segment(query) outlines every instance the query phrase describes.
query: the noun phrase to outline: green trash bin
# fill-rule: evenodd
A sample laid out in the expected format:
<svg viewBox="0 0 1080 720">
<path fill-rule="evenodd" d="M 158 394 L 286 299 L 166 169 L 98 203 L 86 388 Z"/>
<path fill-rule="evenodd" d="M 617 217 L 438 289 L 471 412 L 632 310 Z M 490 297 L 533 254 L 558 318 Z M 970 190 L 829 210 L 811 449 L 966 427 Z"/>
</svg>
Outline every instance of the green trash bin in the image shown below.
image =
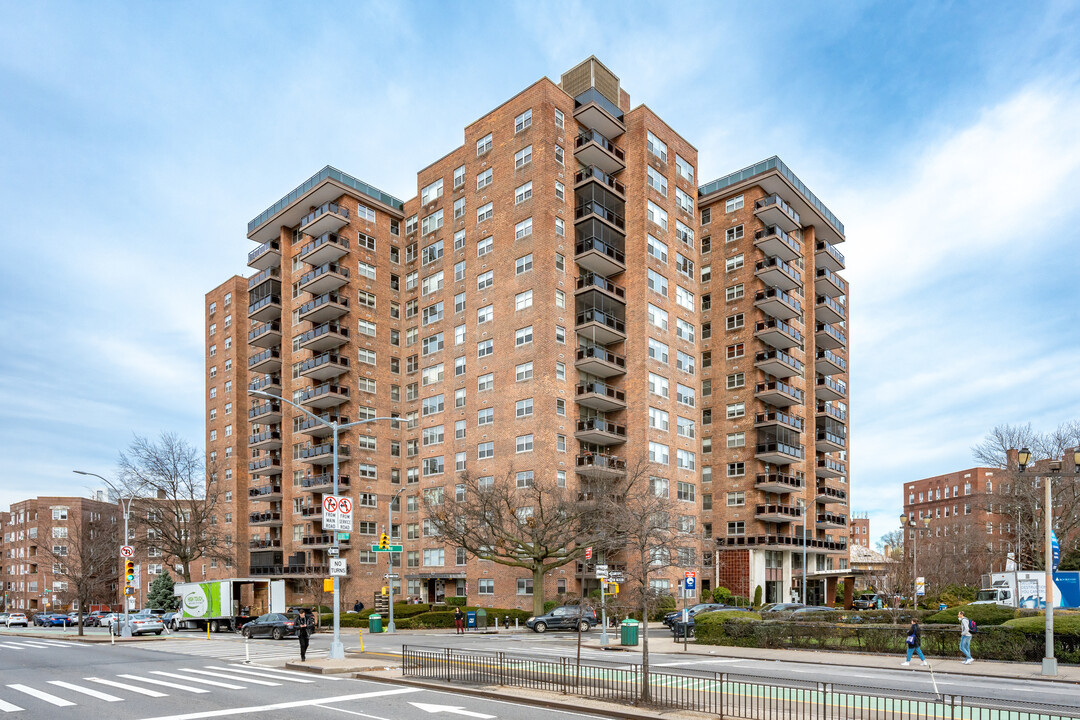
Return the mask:
<svg viewBox="0 0 1080 720">
<path fill-rule="evenodd" d="M 369 625 L 369 631 L 372 633 L 383 633 L 382 618 L 381 614 L 373 614 L 368 617 Z"/>
<path fill-rule="evenodd" d="M 636 620 L 628 619 L 623 621 L 620 627 L 621 633 L 621 644 L 625 646 L 638 646 L 639 630 L 640 625 Z"/>
</svg>

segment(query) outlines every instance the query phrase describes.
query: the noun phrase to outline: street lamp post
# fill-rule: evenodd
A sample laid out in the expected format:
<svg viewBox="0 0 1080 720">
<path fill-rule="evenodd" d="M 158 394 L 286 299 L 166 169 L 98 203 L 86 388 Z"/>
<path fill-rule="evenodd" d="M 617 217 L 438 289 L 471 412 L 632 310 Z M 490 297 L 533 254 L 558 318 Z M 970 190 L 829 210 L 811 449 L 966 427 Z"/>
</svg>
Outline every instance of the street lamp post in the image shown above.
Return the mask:
<svg viewBox="0 0 1080 720">
<path fill-rule="evenodd" d="M 386 629 L 386 633 L 395 633 L 396 629 L 394 621 L 393 599 L 394 595 L 393 590 L 393 552 L 387 552 L 388 562 L 388 582 L 387 586 L 388 590 L 388 621 Z M 387 533 L 390 537 L 391 545 L 393 541 L 392 526 L 392 507 L 395 500 L 404 492 L 405 488 L 402 488 L 391 498 L 388 504 L 388 516 Z"/>
<path fill-rule="evenodd" d="M 1042 662 L 1042 674 L 1048 676 L 1057 676 L 1057 663 L 1055 655 L 1053 618 L 1054 598 L 1052 533 L 1053 518 L 1052 511 L 1051 475 L 1046 475 L 1044 493 L 1044 560 L 1046 572 L 1045 629 L 1045 655 Z M 1062 473 L 1060 462 L 1051 462 L 1048 469 L 1058 478 L 1080 478 L 1080 446 L 1073 450 L 1074 473 Z M 1031 459 L 1031 452 L 1026 446 L 1019 450 L 1017 457 L 1019 472 L 1023 473 Z"/>
<path fill-rule="evenodd" d="M 391 417 L 377 417 L 341 424 L 323 419 L 297 404 L 283 398 L 264 391 L 256 390 L 249 390 L 249 394 L 268 399 L 283 402 L 295 408 L 332 431 L 333 465 L 332 491 L 335 496 L 339 493 L 339 466 L 338 455 L 340 431 L 379 420 L 397 420 Z M 344 647 L 340 637 L 340 583 L 339 576 L 333 576 L 333 638 L 330 648 L 329 659 L 344 659 Z M 339 548 L 339 540 L 338 533 L 334 532 L 333 548 Z"/>
<path fill-rule="evenodd" d="M 917 536 L 913 532 L 913 579 L 912 590 L 913 610 L 917 610 Z M 901 514 L 900 519 L 902 527 L 906 528 L 910 526 L 912 528 L 917 528 L 918 524 L 913 516 L 910 517 L 905 514 Z M 922 518 L 923 526 L 928 530 L 930 519 L 929 515 Z"/>
</svg>

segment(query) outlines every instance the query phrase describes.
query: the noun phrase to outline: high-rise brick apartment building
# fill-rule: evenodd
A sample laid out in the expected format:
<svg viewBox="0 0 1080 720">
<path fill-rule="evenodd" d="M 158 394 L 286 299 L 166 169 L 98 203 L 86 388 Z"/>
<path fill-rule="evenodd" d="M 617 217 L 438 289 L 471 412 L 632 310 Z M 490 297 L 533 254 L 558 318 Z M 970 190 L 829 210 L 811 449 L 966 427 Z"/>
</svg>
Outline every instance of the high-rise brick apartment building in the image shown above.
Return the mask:
<svg viewBox="0 0 1080 720">
<path fill-rule="evenodd" d="M 696 149 L 643 104 L 633 108 L 616 75 L 592 57 L 554 81 L 542 79 L 465 128 L 463 145 L 417 173 L 417 196 L 405 202 L 329 166 L 249 222 L 251 279 L 234 278 L 207 296 L 208 325 L 223 313 L 224 293 L 232 293 L 249 345 L 207 358 L 210 390 L 231 380 L 233 393 L 209 397 L 208 450 L 217 460 L 243 453 L 249 464 L 220 479 L 234 484 L 236 537 L 251 547 L 245 572 L 293 578 L 293 593 L 326 574 L 331 535 L 322 529 L 320 500 L 331 488 L 329 431 L 285 404 L 243 397 L 240 387 L 266 390 L 340 422 L 391 416 L 345 433 L 341 451 L 342 492 L 355 498 L 356 529 L 342 549 L 350 568 L 345 595 L 367 598 L 382 585 L 387 563 L 367 549 L 387 521 L 387 504 L 394 495 L 392 535 L 405 549 L 396 560 L 404 593 L 430 600 L 457 593 L 485 605 L 530 607 L 531 578 L 443 544 L 424 520 L 424 496 L 455 498 L 458 474 L 527 484 L 540 475 L 574 488 L 585 478 L 620 478 L 637 459 L 654 462 L 654 487 L 678 503 L 681 537 L 670 557 L 686 568 L 712 565 L 719 540 L 723 583 L 746 595 L 762 584 L 778 599 L 793 582 L 792 551 L 802 543 L 802 499 L 812 510 L 807 533 L 815 567 L 825 569 L 846 550 L 845 518 L 834 509 L 845 502 L 845 283 L 837 277 L 843 228 L 829 210 L 777 159 L 698 188 Z M 579 588 L 576 568 L 571 564 L 549 574 L 547 595 Z M 653 588 L 676 591 L 682 566 L 659 570 Z M 234 402 L 233 433 L 225 433 L 222 402 Z M 806 429 L 805 407 L 816 408 L 816 425 Z M 250 424 L 246 435 L 238 430 L 243 410 Z M 718 578 L 707 567 L 705 589 Z"/>
</svg>

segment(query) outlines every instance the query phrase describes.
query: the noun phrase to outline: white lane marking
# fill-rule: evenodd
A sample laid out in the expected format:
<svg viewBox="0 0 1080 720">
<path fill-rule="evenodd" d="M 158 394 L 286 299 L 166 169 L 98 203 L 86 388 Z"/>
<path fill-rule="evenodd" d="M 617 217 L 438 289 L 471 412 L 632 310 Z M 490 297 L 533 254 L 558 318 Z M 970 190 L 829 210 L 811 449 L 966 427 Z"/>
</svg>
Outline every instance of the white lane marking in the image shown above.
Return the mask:
<svg viewBox="0 0 1080 720">
<path fill-rule="evenodd" d="M 80 647 L 84 647 L 84 645 L 80 643 L 76 642 L 65 642 L 39 639 L 35 641 L 40 643 L 47 644 L 52 646 L 56 646 L 68 648 Z"/>
<path fill-rule="evenodd" d="M 281 682 L 270 682 L 270 681 L 228 674 L 223 674 L 219 671 L 215 672 L 190 668 L 177 668 L 180 672 L 193 673 L 200 675 L 206 675 L 219 678 L 223 680 L 249 683 L 258 685 L 269 686 L 281 686 Z"/>
<path fill-rule="evenodd" d="M 69 701 L 44 692 L 35 688 L 20 684 L 12 684 L 6 686 L 12 689 L 29 695 L 45 701 L 49 703 L 61 707 L 72 706 L 76 704 Z"/>
<path fill-rule="evenodd" d="M 61 687 L 109 702 L 123 702 L 122 698 L 92 689 L 86 688 L 64 681 L 53 680 L 48 683 L 54 685 Z"/>
<path fill-rule="evenodd" d="M 210 670 L 246 675 L 252 675 L 259 677 L 271 678 L 276 681 L 300 683 L 314 683 L 314 680 L 304 679 L 267 673 L 249 669 L 249 666 L 238 668 L 235 666 L 228 667 L 218 666 L 204 666 Z M 241 678 L 233 678 L 240 680 Z"/>
<path fill-rule="evenodd" d="M 476 718 L 480 720 L 494 720 L 496 716 L 469 711 L 460 706 L 439 705 L 424 703 L 409 702 L 409 704 L 428 713 L 446 713 Z"/>
<path fill-rule="evenodd" d="M 604 720 L 607 716 L 602 716 L 584 711 L 579 712 L 577 711 L 557 710 L 545 708 L 545 713 L 567 715 L 580 718 L 595 718 L 599 720 Z M 523 704 L 510 700 L 498 700 L 491 698 L 484 698 L 485 702 L 512 706 L 521 708 Z M 456 701 L 460 701 L 461 697 L 448 691 L 428 690 L 430 693 L 440 695 L 448 695 Z"/>
<path fill-rule="evenodd" d="M 4 642 L 0 644 L 0 645 L 18 650 L 25 649 L 21 644 Z"/>
<path fill-rule="evenodd" d="M 2 700 L 0 700 L 0 710 L 4 711 L 5 713 L 10 712 L 14 712 L 21 711 L 24 709 L 20 707 Z"/>
<path fill-rule="evenodd" d="M 179 715 L 163 716 L 147 720 L 201 720 L 205 718 L 211 718 L 259 713 L 283 709 L 317 706 L 324 706 L 329 703 L 339 703 L 378 697 L 412 693 L 421 691 L 421 688 L 404 687 L 353 694 L 280 703 L 271 705 L 216 710 Z"/>
<path fill-rule="evenodd" d="M 245 689 L 244 686 L 202 679 L 203 678 L 193 677 L 165 671 L 150 671 L 151 674 L 163 676 L 194 683 L 229 689 Z"/>
<path fill-rule="evenodd" d="M 43 643 L 25 640 L 21 643 L 25 646 L 40 648 L 44 648 L 48 649 L 51 647 L 48 645 Z"/>
<path fill-rule="evenodd" d="M 316 707 L 327 710 L 331 710 L 355 716 L 367 718 L 370 720 L 391 720 L 391 719 L 360 712 L 337 707 L 330 705 L 317 705 Z"/>
<path fill-rule="evenodd" d="M 651 667 L 671 667 L 687 665 L 695 665 L 717 663 L 730 663 L 741 662 L 741 659 L 719 659 L 683 662 L 661 663 L 651 663 Z"/>
<path fill-rule="evenodd" d="M 148 689 L 138 687 L 106 679 L 94 677 L 88 677 L 83 679 L 88 682 L 92 682 L 125 690 L 151 697 L 167 697 L 168 694 Z"/>
<path fill-rule="evenodd" d="M 297 681 L 305 683 L 311 683 L 316 681 L 307 678 L 310 674 L 276 668 L 258 666 L 263 673 L 270 673 L 269 677 L 273 677 L 277 679 L 282 679 L 277 676 L 296 677 L 301 679 Z M 244 668 L 248 668 L 253 666 L 246 666 L 230 664 L 231 667 Z M 341 678 L 327 677 L 321 679 L 333 680 L 337 680 Z"/>
<path fill-rule="evenodd" d="M 156 685 L 178 689 L 200 694 L 209 692 L 208 690 L 184 685 L 156 679 L 127 674 L 121 674 L 116 677 L 118 677 Z"/>
</svg>

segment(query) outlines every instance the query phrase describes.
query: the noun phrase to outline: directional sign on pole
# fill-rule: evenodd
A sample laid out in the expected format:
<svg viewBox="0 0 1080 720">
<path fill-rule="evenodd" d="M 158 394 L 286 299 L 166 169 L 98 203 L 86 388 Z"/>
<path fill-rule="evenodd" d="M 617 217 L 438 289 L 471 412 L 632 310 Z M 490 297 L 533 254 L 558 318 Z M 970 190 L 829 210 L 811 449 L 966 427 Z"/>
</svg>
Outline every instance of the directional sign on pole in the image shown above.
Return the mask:
<svg viewBox="0 0 1080 720">
<path fill-rule="evenodd" d="M 603 579 L 607 578 L 608 574 L 608 566 L 605 564 L 597 564 L 595 567 L 595 574 L 598 579 Z"/>
<path fill-rule="evenodd" d="M 330 546 L 332 547 L 327 548 L 327 554 L 331 557 L 338 557 L 339 553 L 339 548 L 335 546 Z"/>
<path fill-rule="evenodd" d="M 323 515 L 322 524 L 324 531 L 351 532 L 353 528 L 352 517 L 352 502 L 350 498 L 341 496 L 328 495 L 323 498 Z"/>
<path fill-rule="evenodd" d="M 129 545 L 123 545 L 120 549 L 120 555 L 125 558 L 129 558 L 134 556 L 134 548 Z"/>
<path fill-rule="evenodd" d="M 347 565 L 346 559 L 342 558 L 331 558 L 329 562 L 329 568 L 331 576 L 342 576 L 346 575 Z"/>
</svg>

